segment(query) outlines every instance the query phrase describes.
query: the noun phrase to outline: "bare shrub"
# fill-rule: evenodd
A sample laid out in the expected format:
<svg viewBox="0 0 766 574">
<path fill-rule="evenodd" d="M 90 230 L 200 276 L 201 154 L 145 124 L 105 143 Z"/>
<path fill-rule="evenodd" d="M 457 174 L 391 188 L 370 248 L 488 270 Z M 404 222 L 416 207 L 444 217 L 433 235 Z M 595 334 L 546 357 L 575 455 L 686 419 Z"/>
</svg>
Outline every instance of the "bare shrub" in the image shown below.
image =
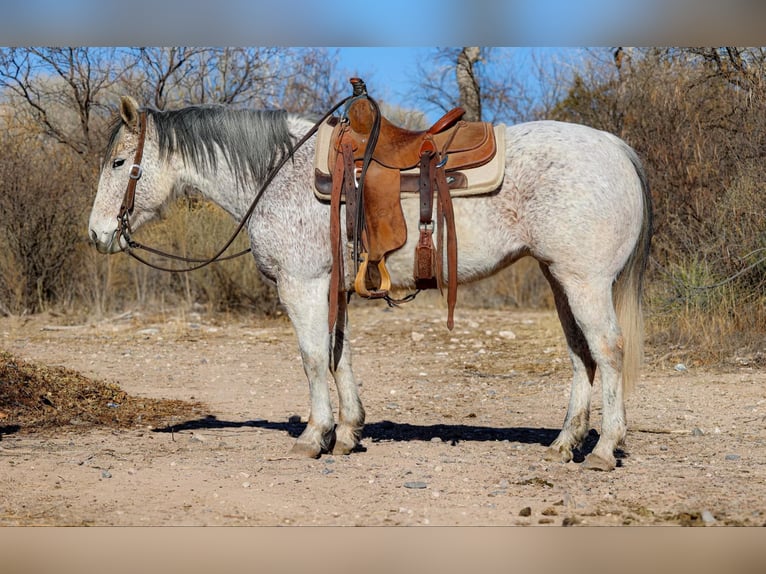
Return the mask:
<svg viewBox="0 0 766 574">
<path fill-rule="evenodd" d="M 72 255 L 74 247 L 82 242 L 87 210 L 87 199 L 82 192 L 82 183 L 89 180 L 88 167 L 66 146 L 33 136 L 2 139 L 4 152 L 0 164 L 0 253 L 0 298 L 3 302 L 3 312 L 17 314 L 43 310 L 50 301 L 70 301 L 75 290 L 78 262 Z"/>
<path fill-rule="evenodd" d="M 614 61 L 610 52 L 594 53 L 589 68 L 584 68 L 554 112 L 556 118 L 582 122 L 620 135 L 637 150 L 645 162 L 653 194 L 655 213 L 652 264 L 647 282 L 653 320 L 649 322 L 651 337 L 659 344 L 692 347 L 699 358 L 714 361 L 744 352 L 756 353 L 764 347 L 763 326 L 766 322 L 766 267 L 764 263 L 766 196 L 763 192 L 766 125 L 766 93 L 759 78 L 766 78 L 763 54 L 754 50 L 744 59 L 744 52 L 719 49 L 653 49 L 627 51 Z"/>
</svg>

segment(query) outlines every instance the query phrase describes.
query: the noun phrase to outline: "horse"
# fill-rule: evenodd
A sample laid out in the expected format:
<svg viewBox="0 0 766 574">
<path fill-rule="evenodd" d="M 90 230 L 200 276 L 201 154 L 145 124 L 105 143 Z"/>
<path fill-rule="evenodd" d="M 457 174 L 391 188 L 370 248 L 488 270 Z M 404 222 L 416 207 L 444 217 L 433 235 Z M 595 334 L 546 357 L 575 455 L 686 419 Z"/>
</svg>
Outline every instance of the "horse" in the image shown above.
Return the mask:
<svg viewBox="0 0 766 574">
<path fill-rule="evenodd" d="M 137 229 L 190 187 L 239 220 L 249 215 L 246 225 L 254 261 L 261 274 L 274 284 L 294 328 L 310 393 L 310 412 L 306 426 L 291 448 L 292 455 L 318 458 L 325 453 L 346 454 L 360 450 L 365 414 L 354 376 L 345 297 L 333 333 L 327 324 L 332 257 L 329 238 L 330 206 L 313 194 L 314 136 L 294 150 L 296 139 L 311 132 L 311 120 L 282 110 L 245 110 L 222 106 L 193 106 L 164 111 L 140 107 L 131 96 L 122 96 L 106 149 L 89 222 L 89 239 L 101 253 L 117 253 L 130 249 L 124 228 Z M 570 462 L 589 431 L 591 394 L 597 371 L 600 375 L 603 398 L 601 429 L 597 443 L 582 461 L 582 468 L 610 471 L 617 466 L 615 451 L 623 445 L 627 431 L 624 397 L 636 382 L 643 353 L 642 289 L 652 233 L 652 205 L 646 173 L 635 151 L 615 135 L 579 124 L 544 120 L 506 126 L 505 173 L 500 189 L 482 196 L 453 198 L 453 206 L 459 253 L 457 276 L 460 284 L 485 278 L 525 256 L 534 257 L 551 286 L 573 371 L 569 402 L 561 432 L 542 454 L 544 460 Z M 413 255 L 418 233 L 409 233 L 405 246 L 388 255 L 387 264 L 394 288 L 413 289 Z M 418 201 L 402 201 L 408 230 L 418 230 Z M 333 376 L 338 392 L 338 421 L 336 426 L 327 377 Z M 120 210 L 129 181 L 132 185 L 131 208 Z M 288 154 L 293 154 L 275 174 L 271 169 Z M 351 291 L 354 279 L 346 273 L 346 286 Z"/>
</svg>

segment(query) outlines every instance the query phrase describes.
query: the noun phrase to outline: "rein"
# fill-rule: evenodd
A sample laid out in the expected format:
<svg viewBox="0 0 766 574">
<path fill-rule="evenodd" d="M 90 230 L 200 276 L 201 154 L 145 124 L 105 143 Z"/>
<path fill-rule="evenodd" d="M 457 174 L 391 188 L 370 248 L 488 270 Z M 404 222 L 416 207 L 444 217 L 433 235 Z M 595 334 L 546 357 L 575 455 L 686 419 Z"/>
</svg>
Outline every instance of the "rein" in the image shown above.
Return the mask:
<svg viewBox="0 0 766 574">
<path fill-rule="evenodd" d="M 265 190 L 283 166 L 306 141 L 315 134 L 321 125 L 338 109 L 356 96 L 352 95 L 344 99 L 331 108 L 280 160 L 271 170 L 259 189 L 245 215 L 224 245 L 212 256 L 206 259 L 191 258 L 165 252 L 142 244 L 131 238 L 130 216 L 133 212 L 136 186 L 143 173 L 141 165 L 148 121 L 147 112 L 143 109 L 139 115 L 140 126 L 139 141 L 129 175 L 129 179 L 118 215 L 118 225 L 116 240 L 124 237 L 127 244 L 126 253 L 140 262 L 154 269 L 174 273 L 182 273 L 197 270 L 216 262 L 232 259 L 246 254 L 252 250 L 248 249 L 228 256 L 223 255 L 235 240 L 251 216 Z M 142 250 L 166 258 L 192 264 L 184 268 L 173 268 L 157 265 L 136 254 L 134 250 Z"/>
</svg>

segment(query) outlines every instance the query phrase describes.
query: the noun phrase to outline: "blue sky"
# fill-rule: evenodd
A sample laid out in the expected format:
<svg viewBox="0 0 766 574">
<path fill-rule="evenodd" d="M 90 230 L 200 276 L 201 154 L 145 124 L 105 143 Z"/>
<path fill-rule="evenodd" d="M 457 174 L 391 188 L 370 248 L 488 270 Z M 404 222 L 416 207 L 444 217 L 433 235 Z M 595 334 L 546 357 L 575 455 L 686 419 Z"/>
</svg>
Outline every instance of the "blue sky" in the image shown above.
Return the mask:
<svg viewBox="0 0 766 574">
<path fill-rule="evenodd" d="M 417 83 L 418 62 L 433 55 L 434 48 L 430 47 L 340 47 L 338 51 L 339 60 L 338 64 L 340 69 L 362 78 L 365 82 L 371 95 L 385 101 L 394 102 L 404 107 L 415 107 L 415 102 L 409 101 L 408 93 Z"/>
<path fill-rule="evenodd" d="M 341 47 L 329 48 L 338 52 L 338 72 L 360 77 L 366 82 L 370 94 L 378 100 L 405 108 L 421 110 L 431 122 L 435 121 L 443 114 L 443 110 L 428 108 L 421 102 L 416 101 L 414 93 L 419 85 L 418 62 L 422 62 L 427 70 L 436 51 L 436 47 L 395 47 Z M 491 58 L 500 59 L 504 56 L 514 59 L 513 72 L 517 79 L 527 83 L 529 91 L 536 89 L 533 77 L 536 72 L 533 66 L 533 54 L 543 57 L 550 63 L 557 61 L 563 62 L 575 57 L 578 49 L 570 48 L 517 47 L 517 48 L 497 48 L 492 51 Z M 495 66 L 485 63 L 481 72 L 488 74 L 495 73 Z"/>
</svg>

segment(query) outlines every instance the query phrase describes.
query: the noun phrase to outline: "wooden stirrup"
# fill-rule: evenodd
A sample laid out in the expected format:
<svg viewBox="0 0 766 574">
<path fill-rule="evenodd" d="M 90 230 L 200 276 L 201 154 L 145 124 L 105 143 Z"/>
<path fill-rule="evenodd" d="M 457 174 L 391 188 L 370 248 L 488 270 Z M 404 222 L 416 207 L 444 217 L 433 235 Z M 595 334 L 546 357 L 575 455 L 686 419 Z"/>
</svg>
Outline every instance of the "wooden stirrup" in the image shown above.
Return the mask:
<svg viewBox="0 0 766 574">
<path fill-rule="evenodd" d="M 382 258 L 377 264 L 377 268 L 380 275 L 380 284 L 378 288 L 371 291 L 366 287 L 366 278 L 369 261 L 368 257 L 368 253 L 364 252 L 360 254 L 361 261 L 355 278 L 354 285 L 355 292 L 359 295 L 366 298 L 378 298 L 383 297 L 390 291 L 392 284 L 390 274 L 385 266 L 385 262 Z"/>
</svg>

